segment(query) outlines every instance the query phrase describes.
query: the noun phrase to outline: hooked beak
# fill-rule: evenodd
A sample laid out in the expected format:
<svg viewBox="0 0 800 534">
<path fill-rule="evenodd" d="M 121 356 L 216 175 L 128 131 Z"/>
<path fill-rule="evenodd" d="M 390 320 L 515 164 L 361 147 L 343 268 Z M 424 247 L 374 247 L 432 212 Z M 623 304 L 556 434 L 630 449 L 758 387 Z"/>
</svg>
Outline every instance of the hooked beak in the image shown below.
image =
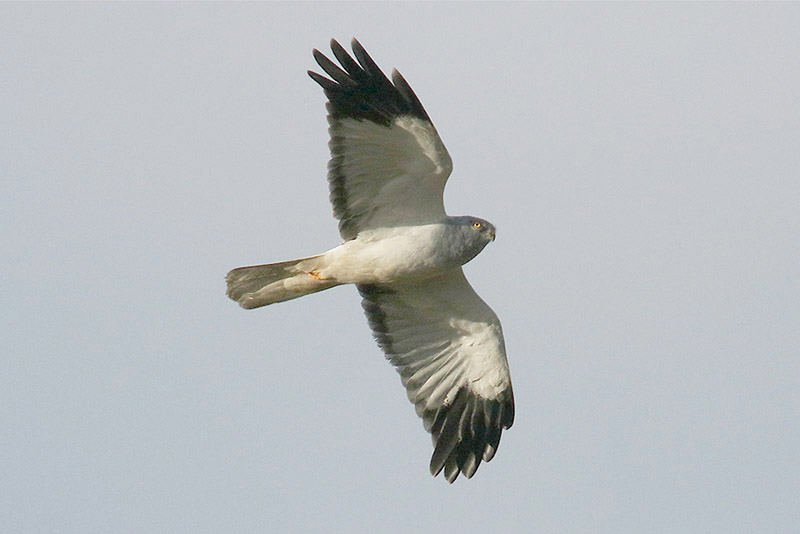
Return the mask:
<svg viewBox="0 0 800 534">
<path fill-rule="evenodd" d="M 494 242 L 496 237 L 496 230 L 492 229 L 490 234 L 491 238 L 491 241 Z"/>
</svg>

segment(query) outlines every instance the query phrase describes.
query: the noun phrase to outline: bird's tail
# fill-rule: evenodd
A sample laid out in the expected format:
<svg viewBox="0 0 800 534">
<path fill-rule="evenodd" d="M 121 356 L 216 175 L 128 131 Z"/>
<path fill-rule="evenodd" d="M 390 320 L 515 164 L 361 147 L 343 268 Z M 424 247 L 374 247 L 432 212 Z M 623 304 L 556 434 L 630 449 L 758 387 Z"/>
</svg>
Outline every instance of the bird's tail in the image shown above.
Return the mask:
<svg viewBox="0 0 800 534">
<path fill-rule="evenodd" d="M 236 268 L 228 272 L 226 277 L 227 287 L 227 296 L 236 301 L 246 310 L 293 299 L 340 285 L 338 281 L 320 279 L 317 274 L 320 263 L 321 255 L 307 258 L 271 264 Z"/>
</svg>

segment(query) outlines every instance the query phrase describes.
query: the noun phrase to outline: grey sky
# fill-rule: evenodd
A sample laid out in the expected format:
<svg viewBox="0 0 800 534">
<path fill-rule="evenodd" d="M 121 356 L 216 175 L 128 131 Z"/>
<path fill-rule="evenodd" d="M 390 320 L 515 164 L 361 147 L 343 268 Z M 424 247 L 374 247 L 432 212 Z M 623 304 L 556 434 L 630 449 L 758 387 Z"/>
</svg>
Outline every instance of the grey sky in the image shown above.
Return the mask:
<svg viewBox="0 0 800 534">
<path fill-rule="evenodd" d="M 200 4 L 2 4 L 0 8 L 0 238 L 3 252 L 0 399 L 0 525 L 4 532 L 440 532 L 791 532 L 800 521 L 800 179 L 800 7 L 796 4 Z M 232 267 L 318 254 L 340 241 L 327 199 L 325 97 L 304 71 L 315 66 L 310 51 L 356 35 L 383 69 L 399 68 L 422 100 L 455 161 L 445 200 L 449 213 L 482 216 L 498 226 L 498 238 L 466 270 L 472 284 L 503 320 L 518 412 L 493 461 L 451 487 L 426 472 L 432 446 L 397 377 L 370 337 L 355 288 L 341 287 L 303 299 L 246 313 L 225 297 L 224 274 Z"/>
</svg>

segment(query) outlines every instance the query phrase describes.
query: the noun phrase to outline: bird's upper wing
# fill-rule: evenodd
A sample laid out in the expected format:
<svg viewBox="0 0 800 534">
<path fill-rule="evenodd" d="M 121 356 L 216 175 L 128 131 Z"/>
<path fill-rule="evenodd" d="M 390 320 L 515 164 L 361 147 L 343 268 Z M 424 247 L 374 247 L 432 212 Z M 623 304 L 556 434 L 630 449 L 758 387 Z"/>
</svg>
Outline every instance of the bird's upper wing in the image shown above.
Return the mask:
<svg viewBox="0 0 800 534">
<path fill-rule="evenodd" d="M 331 40 L 331 48 L 342 69 L 315 48 L 313 57 L 331 79 L 310 71 L 309 75 L 323 88 L 327 99 L 331 157 L 328 177 L 331 203 L 343 238 L 352 239 L 363 229 L 434 222 L 444 216 L 443 189 L 452 169 L 452 161 L 436 130 L 417 97 L 402 76 L 395 69 L 391 82 L 354 38 L 352 46 L 356 62 L 337 41 Z"/>
<path fill-rule="evenodd" d="M 430 467 L 434 476 L 444 469 L 446 479 L 452 483 L 461 471 L 468 479 L 475 473 L 481 461 L 490 461 L 496 452 L 503 428 L 511 427 L 514 417 L 514 402 L 501 325 L 495 313 L 474 291 L 459 268 L 440 277 L 425 281 L 399 285 L 358 285 L 365 311 L 376 340 L 398 371 L 417 412 L 423 418 L 425 429 L 431 432 L 435 448 Z"/>
</svg>

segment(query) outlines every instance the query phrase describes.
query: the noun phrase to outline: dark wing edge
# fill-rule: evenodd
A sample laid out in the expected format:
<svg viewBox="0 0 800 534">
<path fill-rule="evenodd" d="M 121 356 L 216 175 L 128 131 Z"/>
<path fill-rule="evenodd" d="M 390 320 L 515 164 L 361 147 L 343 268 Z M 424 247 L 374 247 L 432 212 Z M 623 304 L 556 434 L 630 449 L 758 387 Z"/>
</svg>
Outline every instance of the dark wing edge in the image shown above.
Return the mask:
<svg viewBox="0 0 800 534">
<path fill-rule="evenodd" d="M 330 44 L 334 57 L 341 63 L 341 68 L 317 49 L 312 50 L 315 60 L 330 79 L 310 70 L 308 72 L 309 76 L 320 85 L 329 101 L 328 110 L 331 118 L 336 119 L 345 117 L 366 120 L 388 127 L 396 117 L 409 115 L 430 122 L 430 119 L 416 95 L 399 72 L 393 70 L 391 82 L 385 75 L 359 42 L 354 38 L 351 43 L 355 59 L 333 38 Z"/>
<path fill-rule="evenodd" d="M 430 463 L 431 474 L 436 477 L 443 469 L 445 477 L 450 483 L 454 482 L 460 472 L 468 479 L 474 475 L 482 461 L 488 462 L 493 458 L 497 450 L 503 429 L 507 429 L 512 426 L 514 418 L 514 403 L 512 390 L 510 386 L 498 398 L 488 399 L 471 392 L 468 387 L 461 387 L 451 403 L 442 405 L 437 411 L 423 411 L 422 415 L 425 427 L 431 432 L 435 448 Z"/>
<path fill-rule="evenodd" d="M 431 433 L 434 449 L 430 464 L 430 472 L 435 478 L 443 470 L 445 479 L 452 484 L 461 472 L 468 480 L 474 475 L 482 461 L 489 462 L 494 456 L 498 448 L 503 429 L 509 429 L 514 423 L 514 399 L 511 384 L 495 398 L 487 398 L 477 394 L 467 386 L 461 386 L 455 395 L 436 410 L 425 409 L 423 400 L 416 404 L 417 413 L 422 417 L 425 429 Z M 393 293 L 390 288 L 376 285 L 360 284 L 356 286 L 363 299 L 362 304 L 374 337 L 388 359 L 400 372 L 404 387 L 419 367 L 410 366 L 401 371 L 400 362 L 404 355 L 394 353 L 385 314 L 379 303 L 381 295 Z"/>
</svg>

